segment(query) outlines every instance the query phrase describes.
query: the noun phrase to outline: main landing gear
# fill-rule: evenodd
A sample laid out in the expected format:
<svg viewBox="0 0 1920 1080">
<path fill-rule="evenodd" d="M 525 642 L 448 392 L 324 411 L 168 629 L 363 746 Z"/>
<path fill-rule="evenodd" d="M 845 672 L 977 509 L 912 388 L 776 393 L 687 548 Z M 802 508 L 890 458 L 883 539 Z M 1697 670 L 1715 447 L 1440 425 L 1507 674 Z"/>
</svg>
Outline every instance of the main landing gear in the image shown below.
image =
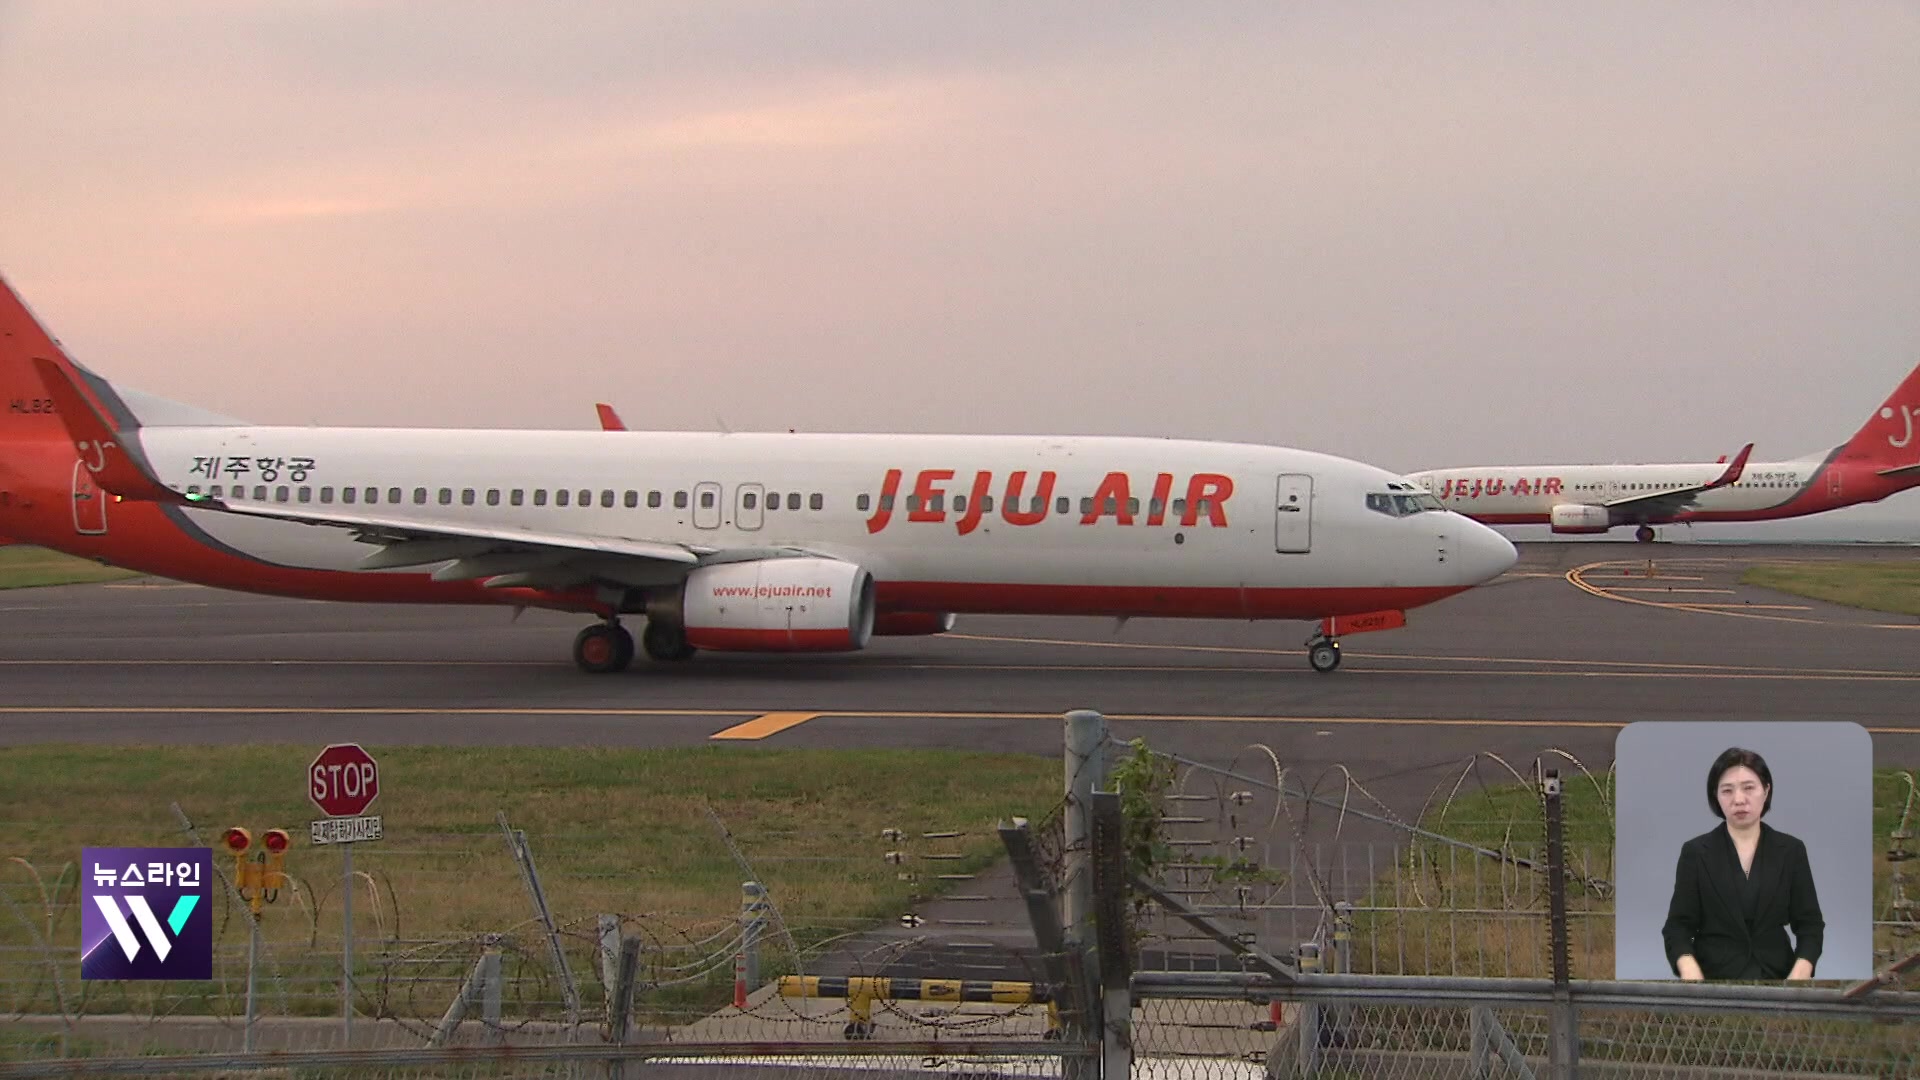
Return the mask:
<svg viewBox="0 0 1920 1080">
<path fill-rule="evenodd" d="M 1324 674 L 1329 673 L 1338 668 L 1341 659 L 1339 642 L 1321 632 L 1317 632 L 1305 642 L 1309 664 L 1315 672 Z"/>
<path fill-rule="evenodd" d="M 635 658 L 636 648 L 632 634 L 615 619 L 583 628 L 573 642 L 573 658 L 579 669 L 592 674 L 606 674 L 626 670 Z M 649 620 L 641 637 L 640 646 L 651 660 L 672 662 L 689 660 L 697 651 L 687 643 L 684 628 L 676 623 L 659 620 Z"/>
<path fill-rule="evenodd" d="M 579 632 L 573 643 L 573 657 L 578 667 L 585 672 L 596 674 L 612 673 L 624 670 L 631 664 L 635 654 L 635 644 L 631 634 L 614 619 L 603 623 L 588 626 Z"/>
<path fill-rule="evenodd" d="M 1654 529 L 1650 525 L 1642 524 L 1636 529 L 1635 536 L 1636 541 L 1640 543 L 1652 543 L 1656 538 L 1656 534 Z"/>
<path fill-rule="evenodd" d="M 684 625 L 659 619 L 649 619 L 642 636 L 642 647 L 650 659 L 657 661 L 675 662 L 689 660 L 697 651 L 687 642 Z"/>
</svg>

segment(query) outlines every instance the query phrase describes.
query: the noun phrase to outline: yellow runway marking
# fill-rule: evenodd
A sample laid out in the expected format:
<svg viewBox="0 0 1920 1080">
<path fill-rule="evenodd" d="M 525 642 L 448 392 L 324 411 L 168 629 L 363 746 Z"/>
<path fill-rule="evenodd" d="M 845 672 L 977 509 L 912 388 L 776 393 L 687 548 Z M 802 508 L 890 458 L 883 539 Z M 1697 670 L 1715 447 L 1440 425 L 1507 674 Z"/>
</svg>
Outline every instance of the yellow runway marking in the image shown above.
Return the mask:
<svg viewBox="0 0 1920 1080">
<path fill-rule="evenodd" d="M 1720 603 L 1688 602 L 1683 606 L 1695 608 L 1710 609 L 1765 610 L 1805 611 L 1812 610 L 1810 606 L 1804 605 L 1774 604 Z"/>
<path fill-rule="evenodd" d="M 748 721 L 725 729 L 710 736 L 713 740 L 759 740 L 803 723 L 821 714 L 812 712 L 771 712 Z"/>
<path fill-rule="evenodd" d="M 1583 577 L 1597 579 L 1646 580 L 1655 580 L 1697 582 L 1707 580 L 1701 576 L 1692 576 L 1657 574 L 1647 574 L 1600 573 L 1596 574 L 1583 574 Z"/>
<path fill-rule="evenodd" d="M 0 714 L 83 715 L 114 714 L 172 715 L 401 715 L 463 716 L 706 717 L 760 715 L 758 710 L 731 710 L 623 708 L 389 707 L 342 707 L 222 706 L 218 707 L 166 706 L 115 707 L 0 706 Z M 1261 723 L 1294 725 L 1355 726 L 1534 727 L 1605 729 L 1622 728 L 1628 721 L 1406 717 L 1326 717 L 1156 713 L 1106 713 L 1108 720 L 1121 722 L 1188 723 Z M 990 721 L 1023 720 L 1058 722 L 1061 712 L 1011 712 L 823 710 L 809 716 L 854 719 L 952 721 L 981 720 Z M 1908 728 L 1868 727 L 1870 733 L 1917 735 L 1920 731 Z"/>
<path fill-rule="evenodd" d="M 1736 591 L 1732 589 L 1708 588 L 1677 588 L 1657 586 L 1609 586 L 1606 591 L 1619 592 L 1677 594 L 1711 594 L 1732 595 Z"/>
<path fill-rule="evenodd" d="M 1659 609 L 1767 621 L 1782 622 L 1825 627 L 1883 629 L 1883 624 L 1858 623 L 1762 613 L 1753 609 L 1762 608 L 1777 610 L 1812 610 L 1808 607 L 1788 605 L 1723 605 L 1683 602 L 1658 602 L 1631 596 L 1618 595 L 1618 591 L 1589 583 L 1585 578 L 1599 568 L 1620 565 L 1616 560 L 1589 564 L 1566 571 L 1565 579 L 1569 584 L 1595 597 L 1621 603 L 1642 605 Z"/>
</svg>

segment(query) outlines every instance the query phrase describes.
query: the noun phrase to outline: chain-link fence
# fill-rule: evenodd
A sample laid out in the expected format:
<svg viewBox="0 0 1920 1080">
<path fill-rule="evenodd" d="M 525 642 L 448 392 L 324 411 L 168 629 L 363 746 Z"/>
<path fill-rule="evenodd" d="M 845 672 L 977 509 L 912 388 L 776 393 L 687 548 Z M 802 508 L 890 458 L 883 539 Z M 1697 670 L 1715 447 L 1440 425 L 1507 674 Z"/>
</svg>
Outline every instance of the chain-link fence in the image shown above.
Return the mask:
<svg viewBox="0 0 1920 1080">
<path fill-rule="evenodd" d="M 1137 1053 L 1180 1058 L 1195 1075 L 1241 1076 L 1252 1062 L 1279 1076 L 1385 1077 L 1522 1077 L 1566 1075 L 1585 1077 L 1907 1077 L 1920 1073 L 1920 994 L 1887 995 L 1870 1002 L 1843 999 L 1839 990 L 1576 981 L 1557 1002 L 1552 984 L 1542 980 L 1423 979 L 1387 976 L 1308 976 L 1291 988 L 1258 987 L 1256 981 L 1229 975 L 1141 975 L 1134 1024 Z M 1567 1053 L 1569 1072 L 1555 1072 L 1552 1031 L 1556 1008 L 1568 1015 L 1578 1046 Z"/>
<path fill-rule="evenodd" d="M 1870 987 L 1744 987 L 1613 983 L 1610 783 L 1578 767 L 1566 788 L 1499 762 L 1503 791 L 1455 780 L 1406 816 L 1336 769 L 1334 786 L 1300 783 L 1270 750 L 1259 748 L 1267 772 L 1150 755 L 1160 766 L 1115 768 L 1121 747 L 1092 753 L 1084 716 L 1068 793 L 1035 821 L 973 831 L 889 828 L 805 854 L 734 836 L 712 811 L 710 842 L 738 872 L 704 901 L 630 909 L 636 868 L 618 863 L 606 838 L 522 833 L 502 819 L 366 851 L 349 881 L 316 868 L 296 878 L 257 924 L 223 864 L 214 899 L 214 978 L 194 983 L 81 982 L 77 866 L 13 859 L 0 877 L 0 1078 L 51 1075 L 630 1076 L 893 1074 L 1113 1076 L 1123 1064 L 1137 1076 L 1920 1076 L 1920 1003 L 1892 975 Z M 1890 822 L 1877 875 L 1876 965 L 1882 968 L 1920 949 L 1904 879 L 1915 799 L 1910 777 Z M 341 893 L 354 889 L 354 951 L 343 1016 Z M 889 884 L 854 904 L 835 880 L 857 874 Z M 1143 778 L 1167 783 L 1144 802 L 1125 788 Z"/>
</svg>

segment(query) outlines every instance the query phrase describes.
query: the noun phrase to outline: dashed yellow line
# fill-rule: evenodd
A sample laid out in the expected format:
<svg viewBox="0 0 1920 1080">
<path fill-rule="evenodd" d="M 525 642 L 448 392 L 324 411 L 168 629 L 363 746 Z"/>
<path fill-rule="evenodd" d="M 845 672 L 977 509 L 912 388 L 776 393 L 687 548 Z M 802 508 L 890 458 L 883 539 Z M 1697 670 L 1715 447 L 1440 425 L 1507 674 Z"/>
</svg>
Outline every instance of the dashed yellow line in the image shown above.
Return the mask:
<svg viewBox="0 0 1920 1080">
<path fill-rule="evenodd" d="M 709 738 L 715 740 L 759 740 L 796 726 L 821 715 L 816 712 L 770 712 L 713 734 Z"/>
</svg>

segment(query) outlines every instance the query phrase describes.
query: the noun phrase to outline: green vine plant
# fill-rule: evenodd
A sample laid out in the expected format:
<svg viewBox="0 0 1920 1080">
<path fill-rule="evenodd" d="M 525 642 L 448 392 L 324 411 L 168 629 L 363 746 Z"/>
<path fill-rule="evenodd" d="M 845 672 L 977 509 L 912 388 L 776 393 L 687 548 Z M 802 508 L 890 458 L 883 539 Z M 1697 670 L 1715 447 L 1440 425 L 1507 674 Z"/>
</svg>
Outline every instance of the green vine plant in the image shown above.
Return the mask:
<svg viewBox="0 0 1920 1080">
<path fill-rule="evenodd" d="M 1160 880 L 1163 867 L 1172 859 L 1173 849 L 1167 842 L 1162 821 L 1167 796 L 1176 781 L 1176 769 L 1172 762 L 1153 753 L 1142 738 L 1124 744 L 1126 753 L 1113 762 L 1110 772 L 1111 788 L 1121 795 L 1122 831 L 1129 875 L 1152 881 Z"/>
</svg>

